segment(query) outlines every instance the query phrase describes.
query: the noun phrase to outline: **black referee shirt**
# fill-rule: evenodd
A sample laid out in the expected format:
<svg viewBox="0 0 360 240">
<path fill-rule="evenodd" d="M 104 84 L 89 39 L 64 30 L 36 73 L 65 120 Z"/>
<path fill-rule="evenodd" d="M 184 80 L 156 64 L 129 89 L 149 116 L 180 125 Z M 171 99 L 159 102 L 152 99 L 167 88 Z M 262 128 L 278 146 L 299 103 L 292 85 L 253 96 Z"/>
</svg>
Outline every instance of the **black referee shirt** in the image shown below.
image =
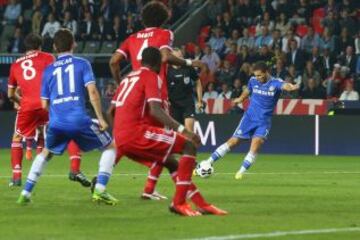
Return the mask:
<svg viewBox="0 0 360 240">
<path fill-rule="evenodd" d="M 199 79 L 196 71 L 191 67 L 181 67 L 177 69 L 172 66 L 169 66 L 167 75 L 168 87 L 169 99 L 172 104 L 176 103 L 177 105 L 184 106 L 190 103 L 193 104 L 194 88 L 195 82 Z"/>
</svg>

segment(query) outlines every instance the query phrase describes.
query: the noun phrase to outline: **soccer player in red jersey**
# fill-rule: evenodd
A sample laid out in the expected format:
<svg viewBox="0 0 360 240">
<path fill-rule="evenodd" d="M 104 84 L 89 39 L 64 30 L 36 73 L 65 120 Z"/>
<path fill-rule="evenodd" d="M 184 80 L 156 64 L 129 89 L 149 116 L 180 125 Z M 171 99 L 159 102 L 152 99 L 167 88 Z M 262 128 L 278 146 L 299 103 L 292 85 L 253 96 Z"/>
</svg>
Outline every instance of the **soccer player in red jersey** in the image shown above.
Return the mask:
<svg viewBox="0 0 360 240">
<path fill-rule="evenodd" d="M 164 82 L 159 75 L 161 67 L 161 53 L 157 48 L 149 47 L 142 52 L 142 66 L 137 70 L 132 72 L 120 83 L 115 104 L 116 108 L 115 113 L 113 135 L 114 135 L 118 154 L 126 156 L 134 160 L 157 162 L 161 164 L 166 164 L 170 155 L 175 154 L 183 154 L 179 161 L 176 179 L 176 191 L 170 209 L 171 211 L 184 216 L 200 216 L 202 213 L 207 214 L 224 215 L 228 213 L 209 204 L 203 199 L 204 203 L 202 206 L 197 206 L 199 210 L 193 210 L 190 205 L 186 202 L 186 198 L 189 191 L 199 192 L 191 181 L 193 168 L 195 164 L 196 148 L 200 143 L 200 138 L 195 134 L 186 130 L 184 126 L 180 124 L 168 115 L 164 110 L 162 104 L 162 93 L 161 89 Z M 148 118 L 153 118 L 157 121 L 172 130 L 168 130 L 155 126 L 147 121 Z"/>
<path fill-rule="evenodd" d="M 11 66 L 8 84 L 8 97 L 14 102 L 20 105 L 17 114 L 15 125 L 15 130 L 12 141 L 11 150 L 11 160 L 13 175 L 11 180 L 8 186 L 21 186 L 23 151 L 22 138 L 33 138 L 37 128 L 41 127 L 47 124 L 48 120 L 48 112 L 42 109 L 41 105 L 40 94 L 42 75 L 45 68 L 54 61 L 54 57 L 50 54 L 41 51 L 41 47 L 42 41 L 41 37 L 36 34 L 29 34 L 25 39 L 25 45 L 26 51 L 25 55 L 16 60 Z M 89 187 L 91 183 L 80 171 L 80 160 L 81 162 L 80 150 L 76 144 L 70 143 L 68 147 L 71 163 L 71 170 L 69 176 L 70 180 L 80 182 L 84 187 Z M 38 143 L 43 146 L 43 141 L 42 134 L 40 134 Z M 21 88 L 21 96 L 15 93 L 17 88 Z"/>
<path fill-rule="evenodd" d="M 169 113 L 168 93 L 166 77 L 167 69 L 167 64 L 198 67 L 204 70 L 205 66 L 201 61 L 179 58 L 172 54 L 173 33 L 169 30 L 160 28 L 166 23 L 170 16 L 168 8 L 163 3 L 156 1 L 152 1 L 144 6 L 141 15 L 145 29 L 131 35 L 125 40 L 113 55 L 110 61 L 110 67 L 113 77 L 117 83 L 121 83 L 120 68 L 120 64 L 122 60 L 127 59 L 131 61 L 132 69 L 137 70 L 141 67 L 142 53 L 143 50 L 148 47 L 155 47 L 161 50 L 162 62 L 159 75 L 163 82 L 161 89 L 161 93 L 162 105 L 165 111 Z M 157 162 L 151 164 L 149 173 L 145 187 L 142 196 L 145 199 L 155 199 L 157 200 L 165 197 L 159 194 L 154 190 L 158 179 L 162 171 L 163 166 Z M 152 118 L 148 118 L 148 122 L 159 127 L 164 127 L 162 124 Z M 149 167 L 145 162 L 139 162 L 141 163 Z"/>
</svg>

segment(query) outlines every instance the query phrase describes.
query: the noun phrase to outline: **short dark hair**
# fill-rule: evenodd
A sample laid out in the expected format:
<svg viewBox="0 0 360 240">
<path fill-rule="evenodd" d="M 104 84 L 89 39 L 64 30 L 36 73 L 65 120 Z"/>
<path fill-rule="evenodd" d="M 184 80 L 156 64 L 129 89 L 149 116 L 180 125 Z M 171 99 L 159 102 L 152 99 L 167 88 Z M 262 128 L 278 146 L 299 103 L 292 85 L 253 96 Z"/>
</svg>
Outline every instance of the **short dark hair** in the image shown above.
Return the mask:
<svg viewBox="0 0 360 240">
<path fill-rule="evenodd" d="M 161 54 L 159 49 L 154 47 L 149 47 L 145 49 L 144 50 L 142 53 L 142 65 L 146 65 L 152 67 L 153 67 L 161 65 Z"/>
<path fill-rule="evenodd" d="M 253 71 L 257 71 L 259 70 L 263 72 L 267 72 L 269 69 L 268 64 L 267 66 L 266 62 L 262 61 L 259 61 L 255 63 L 253 69 Z"/>
<path fill-rule="evenodd" d="M 57 52 L 66 52 L 72 50 L 72 48 L 74 41 L 74 37 L 72 33 L 69 29 L 62 28 L 55 33 L 54 39 L 54 43 Z"/>
<path fill-rule="evenodd" d="M 43 42 L 41 36 L 35 33 L 30 33 L 25 37 L 24 42 L 25 50 L 27 51 L 40 49 L 41 46 Z"/>
<path fill-rule="evenodd" d="M 159 27 L 166 23 L 168 21 L 169 17 L 169 11 L 165 4 L 161 2 L 155 1 L 151 1 L 144 6 L 141 14 L 143 25 L 146 27 Z"/>
</svg>

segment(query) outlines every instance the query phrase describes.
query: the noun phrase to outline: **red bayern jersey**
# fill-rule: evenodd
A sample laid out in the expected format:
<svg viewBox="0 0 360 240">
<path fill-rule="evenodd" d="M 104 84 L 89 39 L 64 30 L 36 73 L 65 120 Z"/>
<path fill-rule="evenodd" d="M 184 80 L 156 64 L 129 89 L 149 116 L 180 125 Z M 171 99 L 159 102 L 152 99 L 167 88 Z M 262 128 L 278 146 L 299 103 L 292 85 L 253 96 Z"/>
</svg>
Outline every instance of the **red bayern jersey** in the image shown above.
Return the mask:
<svg viewBox="0 0 360 240">
<path fill-rule="evenodd" d="M 160 28 L 147 28 L 131 35 L 122 43 L 117 52 L 123 55 L 123 56 L 131 61 L 133 71 L 134 70 L 138 70 L 141 66 L 142 52 L 145 48 L 150 47 L 155 47 L 160 49 L 166 48 L 171 49 L 173 41 L 173 35 L 172 31 Z M 160 76 L 163 81 L 162 94 L 164 99 L 168 98 L 166 79 L 167 69 L 167 64 L 163 62 L 161 69 Z"/>
<path fill-rule="evenodd" d="M 8 85 L 9 88 L 14 88 L 19 87 L 21 91 L 21 95 L 20 110 L 24 111 L 40 109 L 41 107 L 41 101 L 40 96 L 42 76 L 44 71 L 46 67 L 54 61 L 54 57 L 50 54 L 44 52 L 38 51 L 29 51 L 23 56 L 19 58 L 11 65 L 9 78 Z"/>
<path fill-rule="evenodd" d="M 116 108 L 115 112 L 113 134 L 115 137 L 116 143 L 119 144 L 130 141 L 136 134 L 135 133 L 143 127 L 148 125 L 147 119 L 151 118 L 149 111 L 148 102 L 155 101 L 162 102 L 161 95 L 161 89 L 163 82 L 158 74 L 145 67 L 141 67 L 139 70 L 131 72 L 121 82 L 114 96 L 113 101 Z"/>
</svg>

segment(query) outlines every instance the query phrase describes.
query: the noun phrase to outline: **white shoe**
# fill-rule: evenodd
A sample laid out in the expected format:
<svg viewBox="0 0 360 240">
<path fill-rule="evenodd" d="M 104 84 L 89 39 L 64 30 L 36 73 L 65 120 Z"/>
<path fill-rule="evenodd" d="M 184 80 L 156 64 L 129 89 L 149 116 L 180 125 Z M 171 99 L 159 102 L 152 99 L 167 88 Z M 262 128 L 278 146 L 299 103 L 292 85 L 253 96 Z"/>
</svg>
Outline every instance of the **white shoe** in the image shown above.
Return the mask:
<svg viewBox="0 0 360 240">
<path fill-rule="evenodd" d="M 142 193 L 141 198 L 147 200 L 155 200 L 157 201 L 169 199 L 166 196 L 162 195 L 155 191 L 151 194 L 147 193 Z"/>
</svg>

